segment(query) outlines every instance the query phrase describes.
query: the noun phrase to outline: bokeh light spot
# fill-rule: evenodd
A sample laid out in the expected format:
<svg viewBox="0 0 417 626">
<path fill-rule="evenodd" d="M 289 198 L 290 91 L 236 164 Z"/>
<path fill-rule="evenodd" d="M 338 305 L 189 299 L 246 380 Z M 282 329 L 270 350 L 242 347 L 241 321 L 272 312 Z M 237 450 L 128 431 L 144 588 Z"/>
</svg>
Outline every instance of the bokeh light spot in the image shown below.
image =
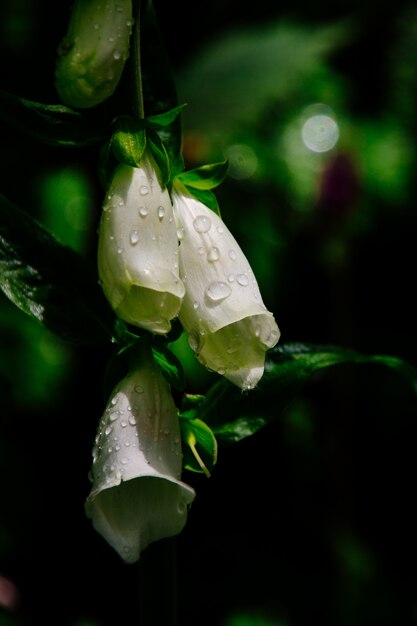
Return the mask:
<svg viewBox="0 0 417 626">
<path fill-rule="evenodd" d="M 250 178 L 256 171 L 258 164 L 258 159 L 253 149 L 247 145 L 243 144 L 235 144 L 228 148 L 225 153 L 225 157 L 229 163 L 228 175 L 232 178 L 239 180 Z"/>
<path fill-rule="evenodd" d="M 303 143 L 308 149 L 314 152 L 325 152 L 331 150 L 336 144 L 339 138 L 339 129 L 337 124 L 334 119 L 327 115 L 314 115 L 306 120 L 301 131 Z"/>
</svg>

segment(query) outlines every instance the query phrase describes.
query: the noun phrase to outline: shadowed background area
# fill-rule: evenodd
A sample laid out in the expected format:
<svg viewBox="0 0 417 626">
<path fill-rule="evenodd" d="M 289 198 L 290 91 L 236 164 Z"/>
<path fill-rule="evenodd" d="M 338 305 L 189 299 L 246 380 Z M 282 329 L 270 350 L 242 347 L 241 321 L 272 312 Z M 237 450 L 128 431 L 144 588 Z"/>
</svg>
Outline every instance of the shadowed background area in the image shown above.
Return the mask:
<svg viewBox="0 0 417 626">
<path fill-rule="evenodd" d="M 176 4 L 155 0 L 155 7 L 175 78 L 180 102 L 187 102 L 183 115 L 183 153 L 188 168 L 228 158 L 230 174 L 216 192 L 223 218 L 251 262 L 267 307 L 274 312 L 284 342 L 299 341 L 342 345 L 366 354 L 392 354 L 417 365 L 414 292 L 416 262 L 417 10 L 413 2 L 271 2 L 243 5 L 235 0 Z M 198 490 L 186 528 L 176 541 L 180 626 L 411 626 L 417 622 L 416 517 L 413 505 L 416 471 L 417 405 L 412 389 L 400 376 L 377 365 L 340 365 L 314 376 L 286 412 L 253 437 L 221 450 L 212 478 L 186 472 L 183 477 Z M 126 566 L 93 530 L 84 513 L 93 440 L 104 405 L 103 377 L 113 346 L 76 348 L 60 340 L 16 308 L 0 292 L 0 626 L 111 626 L 139 621 L 143 576 L 140 566 Z M 97 173 L 98 150 L 94 147 L 65 149 L 44 145 L 0 120 L 0 193 L 35 217 L 61 241 L 94 261 L 103 192 Z M 0 89 L 42 103 L 58 103 L 53 79 L 57 47 L 65 33 L 71 2 L 11 0 L 0 3 Z M 201 394 L 217 378 L 198 366 L 183 336 L 174 347 L 184 364 L 188 391 Z M 151 545 L 145 558 L 150 561 L 159 548 Z"/>
</svg>

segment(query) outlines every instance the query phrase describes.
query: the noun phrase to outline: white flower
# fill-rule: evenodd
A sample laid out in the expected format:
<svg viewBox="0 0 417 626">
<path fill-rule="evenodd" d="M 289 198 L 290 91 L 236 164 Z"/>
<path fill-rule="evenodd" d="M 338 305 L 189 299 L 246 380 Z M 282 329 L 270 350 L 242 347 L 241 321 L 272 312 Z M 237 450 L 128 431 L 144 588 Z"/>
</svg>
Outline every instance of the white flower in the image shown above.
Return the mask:
<svg viewBox="0 0 417 626">
<path fill-rule="evenodd" d="M 218 215 L 194 198 L 183 188 L 176 184 L 172 195 L 175 220 L 182 234 L 179 253 L 180 276 L 187 287 L 178 318 L 189 335 L 189 342 L 199 361 L 208 368 L 219 373 L 243 389 L 252 389 L 263 375 L 266 350 L 274 346 L 278 341 L 280 333 L 273 316 L 266 308 L 262 300 L 258 285 L 247 260 L 233 236 Z"/>
<path fill-rule="evenodd" d="M 179 278 L 178 261 L 178 241 L 170 198 L 167 190 L 162 190 L 151 158 L 144 154 L 139 169 L 124 165 L 118 165 L 104 204 L 99 230 L 98 253 L 98 271 L 104 293 L 118 316 L 127 322 L 155 333 L 166 334 L 171 328 L 170 320 L 177 316 L 184 293 L 184 285 Z"/>
<path fill-rule="evenodd" d="M 120 555 L 127 562 L 132 563 L 138 560 L 141 552 L 152 542 L 178 534 L 183 528 L 186 522 L 188 508 L 195 496 L 194 489 L 180 481 L 182 460 L 179 422 L 176 408 L 167 383 L 155 364 L 150 351 L 147 347 L 143 347 L 138 360 L 128 374 L 113 390 L 100 423 L 93 454 L 93 463 L 91 475 L 92 488 L 86 502 L 86 512 L 94 527 Z"/>
<path fill-rule="evenodd" d="M 113 93 L 119 81 L 129 54 L 129 41 L 133 24 L 132 13 L 132 0 L 75 0 L 72 10 L 67 34 L 59 48 L 59 56 L 56 68 L 56 88 L 63 102 L 68 105 L 78 108 L 89 108 L 101 103 Z"/>
</svg>

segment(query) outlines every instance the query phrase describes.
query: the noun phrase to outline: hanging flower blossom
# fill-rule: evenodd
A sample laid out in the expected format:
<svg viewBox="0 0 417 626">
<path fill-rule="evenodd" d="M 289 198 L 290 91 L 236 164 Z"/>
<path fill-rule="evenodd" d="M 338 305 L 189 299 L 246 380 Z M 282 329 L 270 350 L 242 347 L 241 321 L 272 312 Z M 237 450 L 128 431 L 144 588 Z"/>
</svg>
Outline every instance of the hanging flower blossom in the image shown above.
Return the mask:
<svg viewBox="0 0 417 626">
<path fill-rule="evenodd" d="M 117 167 L 104 204 L 99 230 L 98 253 L 98 271 L 104 293 L 118 316 L 126 322 L 159 334 L 166 334 L 171 328 L 170 320 L 177 316 L 184 293 L 184 285 L 179 278 L 178 261 L 178 243 L 175 223 L 169 193 L 160 186 L 152 158 L 145 153 L 138 168 L 122 165 Z"/>
<path fill-rule="evenodd" d="M 120 555 L 127 562 L 132 563 L 138 560 L 142 551 L 152 542 L 180 533 L 186 523 L 187 511 L 195 496 L 194 490 L 180 480 L 182 459 L 179 420 L 168 384 L 155 364 L 150 349 L 144 345 L 129 373 L 113 390 L 100 423 L 93 454 L 93 463 L 91 475 L 92 488 L 86 502 L 86 512 L 94 527 Z"/>
<path fill-rule="evenodd" d="M 180 275 L 187 288 L 178 317 L 189 336 L 189 342 L 199 361 L 208 368 L 219 373 L 243 389 L 253 388 L 262 376 L 264 369 L 265 351 L 277 344 L 280 334 L 273 316 L 265 307 L 255 278 L 248 262 L 236 241 L 219 216 L 189 194 L 185 188 L 176 182 L 172 194 L 175 219 L 181 235 L 179 255 L 180 265 Z"/>
<path fill-rule="evenodd" d="M 87 108 L 95 106 L 111 96 L 118 84 L 129 54 L 129 41 L 133 24 L 132 13 L 132 0 L 75 0 L 72 10 L 67 34 L 59 48 L 59 56 L 56 68 L 56 88 L 63 102 L 68 105 L 78 108 Z"/>
</svg>

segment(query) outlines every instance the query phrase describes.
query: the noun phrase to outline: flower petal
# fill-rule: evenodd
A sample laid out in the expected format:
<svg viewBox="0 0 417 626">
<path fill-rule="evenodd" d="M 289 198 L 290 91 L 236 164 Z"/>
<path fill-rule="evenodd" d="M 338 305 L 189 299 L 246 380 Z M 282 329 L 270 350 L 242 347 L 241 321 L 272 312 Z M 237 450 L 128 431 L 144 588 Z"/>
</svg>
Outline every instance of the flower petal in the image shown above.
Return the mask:
<svg viewBox="0 0 417 626">
<path fill-rule="evenodd" d="M 150 542 L 179 533 L 185 525 L 188 507 L 196 496 L 194 490 L 180 480 L 182 458 L 178 415 L 168 385 L 154 363 L 150 352 L 145 350 L 136 366 L 114 389 L 101 420 L 94 450 L 91 476 L 92 488 L 86 502 L 86 514 L 92 519 L 94 527 L 120 555 L 126 562 L 135 562 Z"/>
<path fill-rule="evenodd" d="M 178 275 L 178 243 L 171 202 L 167 190 L 162 190 L 150 158 L 143 156 L 140 169 L 121 164 L 117 169 L 104 204 L 99 231 L 98 254 L 98 270 L 104 292 L 117 314 L 125 321 L 155 333 L 164 334 L 170 330 L 170 320 L 177 316 L 184 293 L 184 286 Z"/>
<path fill-rule="evenodd" d="M 238 244 L 222 220 L 211 210 L 180 188 L 174 188 L 173 197 L 174 216 L 183 233 L 180 248 L 180 276 L 187 288 L 178 317 L 189 334 L 190 344 L 200 362 L 210 369 L 218 372 L 242 388 L 253 388 L 263 375 L 265 351 L 277 344 L 280 334 L 273 316 L 264 306 L 257 282 L 246 258 Z"/>
</svg>

